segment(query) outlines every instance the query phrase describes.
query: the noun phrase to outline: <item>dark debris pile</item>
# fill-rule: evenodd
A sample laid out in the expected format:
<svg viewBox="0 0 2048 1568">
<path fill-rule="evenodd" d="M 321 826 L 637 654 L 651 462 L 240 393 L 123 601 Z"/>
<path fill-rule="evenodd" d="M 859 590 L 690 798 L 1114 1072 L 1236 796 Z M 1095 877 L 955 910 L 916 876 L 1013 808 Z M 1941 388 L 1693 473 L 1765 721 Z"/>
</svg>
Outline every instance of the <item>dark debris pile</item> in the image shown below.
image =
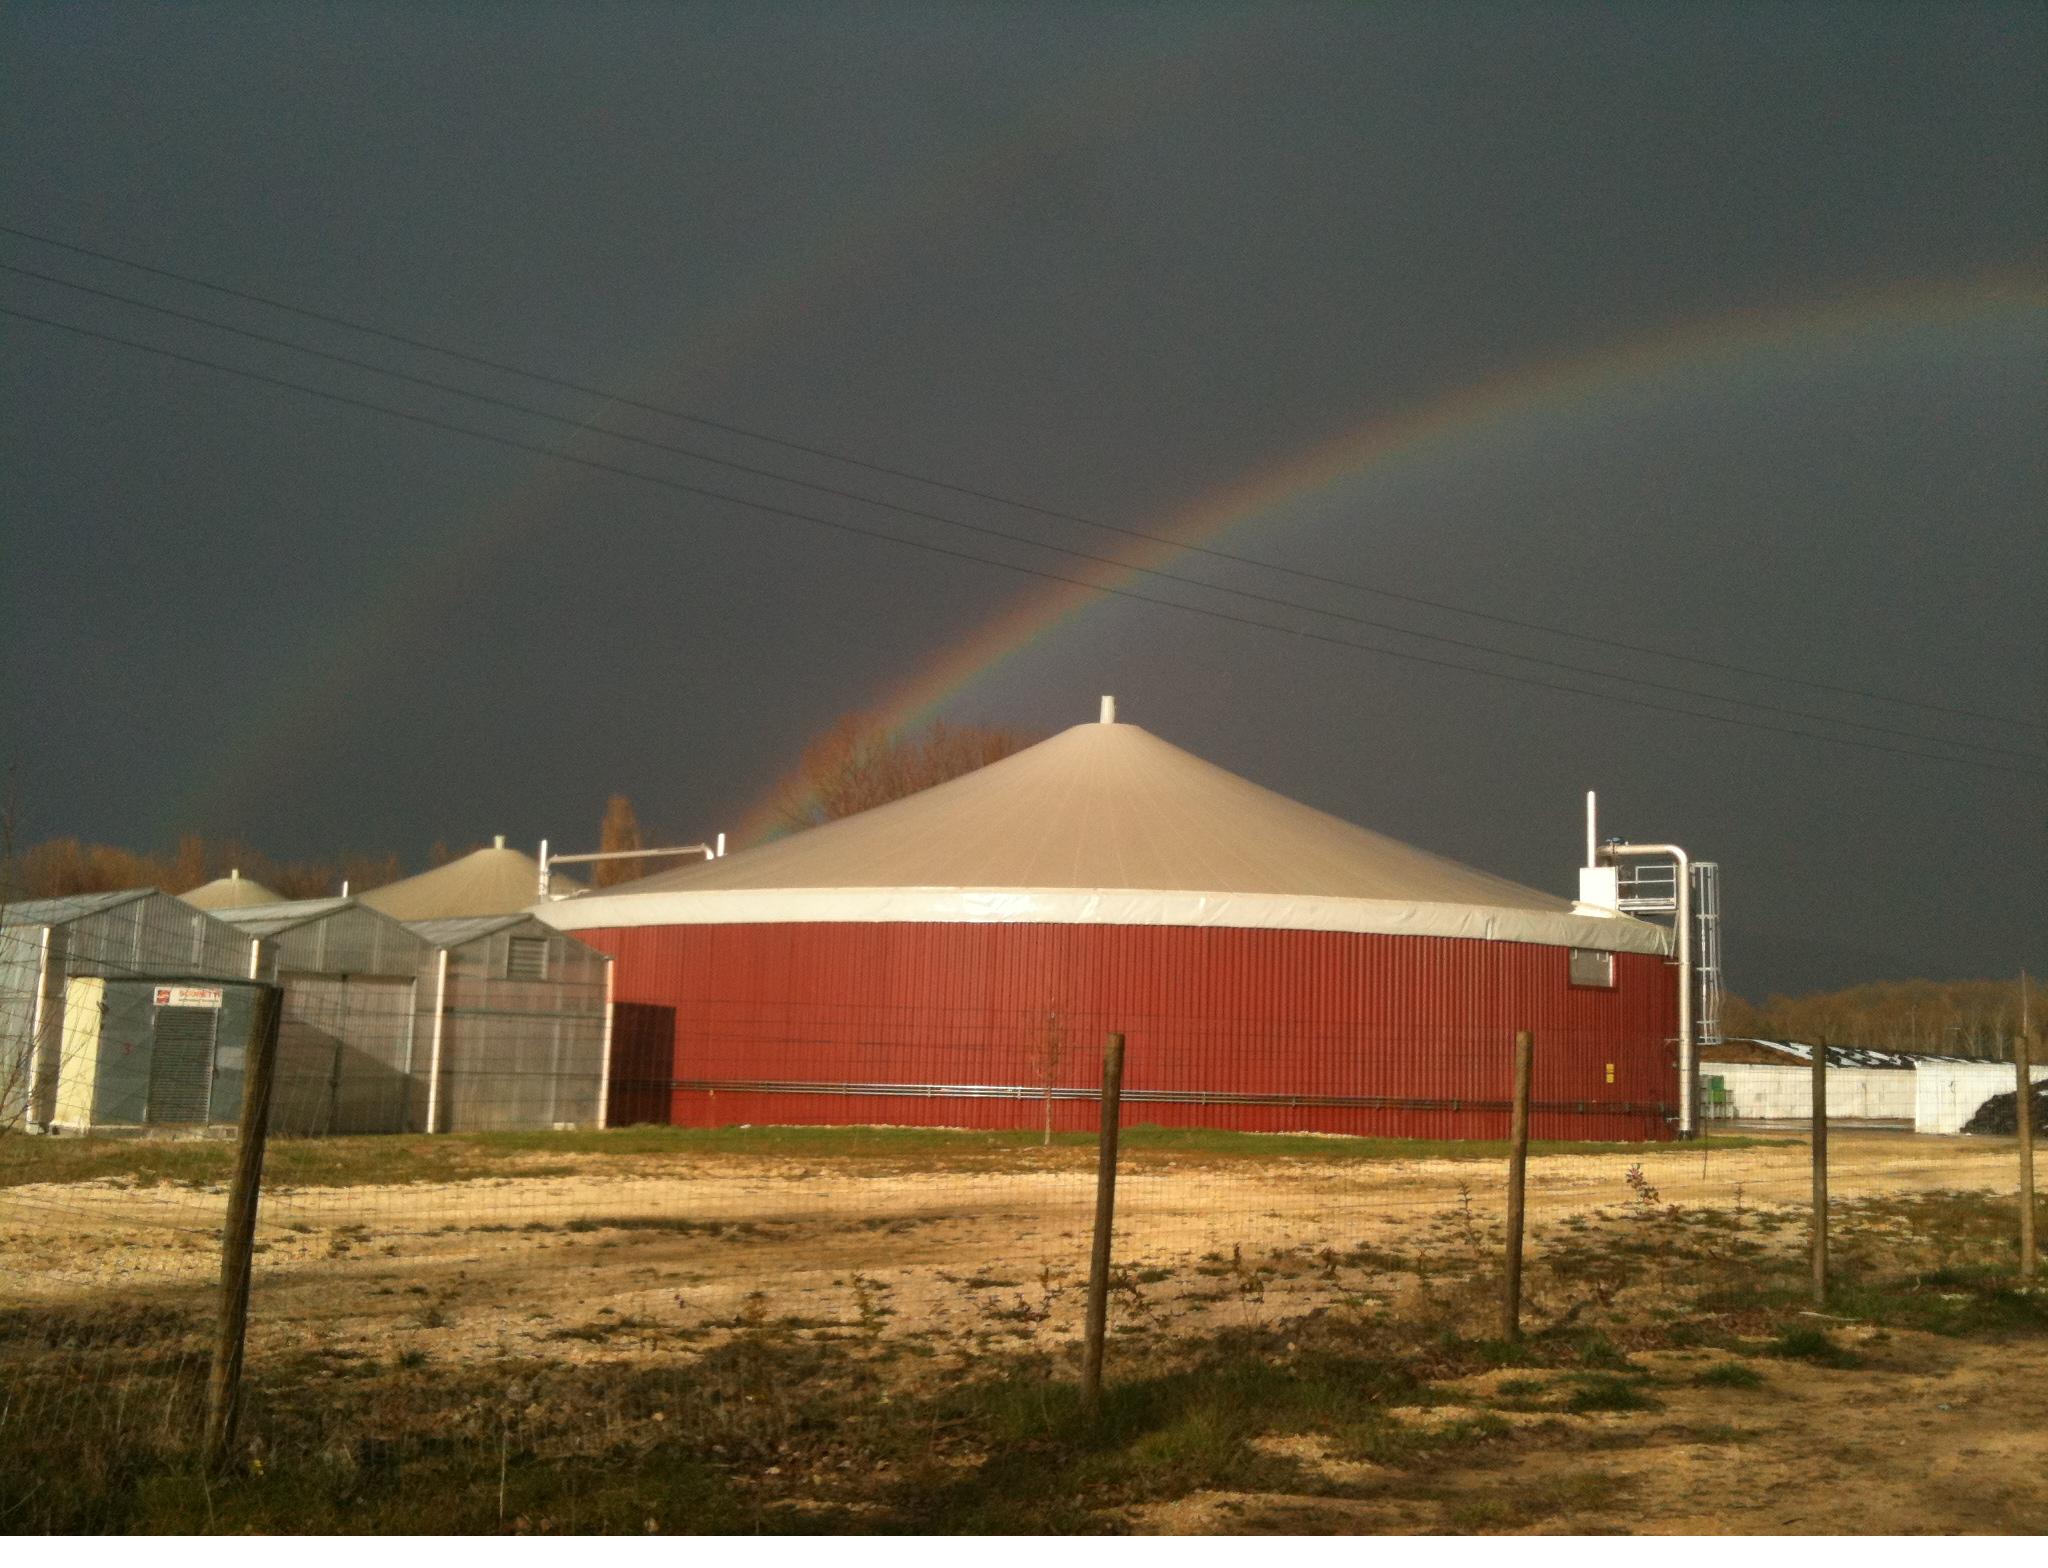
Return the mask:
<svg viewBox="0 0 2048 1568">
<path fill-rule="evenodd" d="M 2017 1089 L 1993 1097 L 1982 1104 L 1962 1129 L 1964 1134 L 1992 1134 L 2013 1135 L 2017 1133 Z M 2037 1138 L 2048 1141 L 2048 1080 L 2033 1085 L 2032 1094 L 2033 1108 L 2032 1125 Z"/>
</svg>

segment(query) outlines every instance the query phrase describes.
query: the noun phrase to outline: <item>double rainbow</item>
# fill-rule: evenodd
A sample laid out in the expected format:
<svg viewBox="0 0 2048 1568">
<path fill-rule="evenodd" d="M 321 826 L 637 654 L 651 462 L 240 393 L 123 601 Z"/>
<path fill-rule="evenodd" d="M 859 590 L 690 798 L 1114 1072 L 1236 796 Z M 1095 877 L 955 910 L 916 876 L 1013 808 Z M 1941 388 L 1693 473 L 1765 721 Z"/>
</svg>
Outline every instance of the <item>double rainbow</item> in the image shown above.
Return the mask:
<svg viewBox="0 0 2048 1568">
<path fill-rule="evenodd" d="M 887 730 L 900 731 L 924 723 L 1114 590 L 1238 530 L 1249 528 L 1319 490 L 1396 462 L 1461 443 L 1478 443 L 1519 419 L 1565 407 L 1594 412 L 1600 404 L 1640 398 L 1660 387 L 1733 365 L 1770 374 L 1909 329 L 1963 329 L 2006 318 L 2037 333 L 2048 326 L 2048 286 L 2037 274 L 2006 271 L 1957 282 L 1890 285 L 1812 306 L 1735 311 L 1583 354 L 1505 372 L 1404 414 L 1377 418 L 1204 496 L 1143 531 L 1165 542 L 1134 541 L 1112 569 L 1080 563 L 1069 574 L 1091 576 L 1091 586 L 1055 582 L 1030 589 L 968 636 L 936 652 L 868 709 Z M 777 832 L 789 785 L 780 782 L 750 806 L 733 838 L 742 846 Z"/>
</svg>

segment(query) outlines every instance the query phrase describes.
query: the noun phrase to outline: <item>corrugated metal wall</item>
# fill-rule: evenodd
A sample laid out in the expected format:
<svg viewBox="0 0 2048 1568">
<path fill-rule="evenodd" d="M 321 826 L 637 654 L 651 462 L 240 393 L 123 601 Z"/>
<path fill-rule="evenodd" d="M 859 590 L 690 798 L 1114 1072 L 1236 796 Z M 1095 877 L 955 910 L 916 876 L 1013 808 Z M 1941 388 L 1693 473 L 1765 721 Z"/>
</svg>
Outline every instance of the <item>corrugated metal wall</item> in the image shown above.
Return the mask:
<svg viewBox="0 0 2048 1568">
<path fill-rule="evenodd" d="M 153 893 L 100 912 L 82 916 L 68 924 L 67 973 L 100 975 L 115 978 L 154 974 L 189 977 L 246 978 L 249 964 L 249 941 L 240 931 L 166 894 Z"/>
<path fill-rule="evenodd" d="M 1675 972 L 1656 956 L 1617 954 L 1612 990 L 1570 986 L 1567 949 L 1510 942 L 1334 933 L 1111 926 L 815 923 L 588 930 L 578 936 L 617 957 L 616 1000 L 675 1009 L 673 1120 L 694 1126 L 756 1122 L 1092 1128 L 1102 1035 L 1120 1029 L 1128 1039 L 1125 1098 L 1129 1123 L 1448 1137 L 1501 1137 L 1505 1127 L 1513 1030 L 1537 1033 L 1535 1136 L 1626 1139 L 1667 1138 L 1675 1093 Z"/>
<path fill-rule="evenodd" d="M 416 981 L 424 968 L 431 978 L 431 949 L 405 927 L 367 907 L 344 905 L 275 932 L 267 973 L 283 985 L 284 994 L 270 1130 L 275 1134 L 314 1135 L 404 1132 L 420 1115 L 412 1104 L 421 1008 Z"/>
<path fill-rule="evenodd" d="M 606 1006 L 604 959 L 583 943 L 531 920 L 449 949 L 450 962 L 443 1045 L 442 1131 L 468 1131 L 596 1124 Z M 513 941 L 545 941 L 547 952 L 544 978 L 513 977 Z M 424 1040 L 433 1026 L 430 1016 L 422 1021 Z"/>
<path fill-rule="evenodd" d="M 284 996 L 270 1125 L 274 1134 L 310 1135 L 402 1132 L 410 1128 L 413 1087 L 409 1072 L 418 1054 L 415 981 L 358 975 L 287 973 L 282 977 Z"/>
<path fill-rule="evenodd" d="M 426 945 L 403 926 L 365 906 L 336 908 L 332 913 L 298 923 L 272 937 L 276 954 L 268 969 L 270 974 L 360 975 L 410 980 L 425 962 Z"/>
</svg>

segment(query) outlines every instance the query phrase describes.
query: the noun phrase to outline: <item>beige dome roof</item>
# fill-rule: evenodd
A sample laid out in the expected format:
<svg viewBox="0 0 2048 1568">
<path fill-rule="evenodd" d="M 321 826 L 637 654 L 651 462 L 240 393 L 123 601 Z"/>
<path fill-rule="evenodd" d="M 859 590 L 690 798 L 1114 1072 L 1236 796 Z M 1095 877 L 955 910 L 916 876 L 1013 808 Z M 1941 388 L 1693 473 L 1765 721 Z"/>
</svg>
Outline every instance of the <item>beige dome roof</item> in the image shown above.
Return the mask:
<svg viewBox="0 0 2048 1568">
<path fill-rule="evenodd" d="M 1008 758 L 905 799 L 740 853 L 534 910 L 563 929 L 698 923 L 829 921 L 994 921 L 1219 926 L 1477 937 L 1648 952 L 1664 952 L 1668 934 L 1645 921 L 1579 913 L 1574 903 L 1393 840 L 1267 790 L 1130 725 L 1107 722 L 1077 726 Z"/>
<path fill-rule="evenodd" d="M 238 909 L 279 903 L 284 901 L 282 895 L 251 879 L 242 878 L 237 871 L 231 871 L 229 876 L 215 879 L 178 896 L 186 903 L 202 910 Z"/>
<path fill-rule="evenodd" d="M 401 921 L 501 915 L 525 912 L 538 897 L 539 863 L 533 856 L 505 847 L 501 836 L 492 847 L 477 850 L 433 870 L 361 893 L 360 902 Z M 557 873 L 551 881 L 556 893 L 580 891 L 580 885 Z"/>
</svg>

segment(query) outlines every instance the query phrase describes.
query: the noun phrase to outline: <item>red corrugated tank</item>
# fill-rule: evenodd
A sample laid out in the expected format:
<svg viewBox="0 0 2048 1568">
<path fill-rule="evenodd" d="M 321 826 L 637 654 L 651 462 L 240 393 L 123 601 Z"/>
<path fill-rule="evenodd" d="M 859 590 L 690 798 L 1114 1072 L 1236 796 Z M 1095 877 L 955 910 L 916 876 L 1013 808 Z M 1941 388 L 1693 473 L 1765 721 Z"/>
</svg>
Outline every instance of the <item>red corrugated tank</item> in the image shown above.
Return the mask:
<svg viewBox="0 0 2048 1568">
<path fill-rule="evenodd" d="M 1661 927 L 1583 908 L 1377 835 L 1251 784 L 1127 724 L 1106 717 L 922 794 L 748 851 L 536 911 L 616 958 L 612 1117 L 707 1125 L 783 1123 L 1092 1129 L 1103 1036 L 1127 1036 L 1126 1123 L 1429 1137 L 1497 1138 L 1505 1132 L 1513 1031 L 1537 1034 L 1534 1136 L 1648 1140 L 1670 1136 L 1677 1098 L 1675 979 Z"/>
</svg>

